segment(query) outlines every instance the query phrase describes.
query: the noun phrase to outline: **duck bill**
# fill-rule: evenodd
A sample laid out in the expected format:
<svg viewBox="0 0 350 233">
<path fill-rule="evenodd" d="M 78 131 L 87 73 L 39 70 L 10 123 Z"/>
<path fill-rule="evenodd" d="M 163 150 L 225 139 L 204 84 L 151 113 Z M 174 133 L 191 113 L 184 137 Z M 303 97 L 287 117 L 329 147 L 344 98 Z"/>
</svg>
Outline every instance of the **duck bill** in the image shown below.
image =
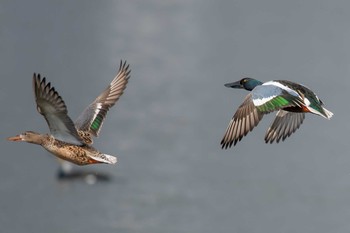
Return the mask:
<svg viewBox="0 0 350 233">
<path fill-rule="evenodd" d="M 8 137 L 7 140 L 12 141 L 22 141 L 22 139 L 20 135 L 17 135 L 13 137 Z"/>
<path fill-rule="evenodd" d="M 243 88 L 243 87 L 240 82 L 241 81 L 235 81 L 237 82 L 227 83 L 224 85 L 225 87 L 234 88 Z"/>
</svg>

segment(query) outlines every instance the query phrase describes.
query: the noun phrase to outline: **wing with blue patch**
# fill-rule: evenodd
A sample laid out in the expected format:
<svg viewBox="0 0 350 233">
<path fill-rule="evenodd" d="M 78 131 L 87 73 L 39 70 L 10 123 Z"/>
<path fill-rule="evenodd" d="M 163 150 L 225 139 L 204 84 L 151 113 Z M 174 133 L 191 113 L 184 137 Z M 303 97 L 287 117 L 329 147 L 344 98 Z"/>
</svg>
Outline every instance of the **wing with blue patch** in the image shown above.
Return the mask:
<svg viewBox="0 0 350 233">
<path fill-rule="evenodd" d="M 252 100 L 257 109 L 261 112 L 266 113 L 272 112 L 281 109 L 288 107 L 299 107 L 303 105 L 303 101 L 301 97 L 297 92 L 292 90 L 289 88 L 282 86 L 275 86 L 273 81 L 271 84 L 258 86 L 251 92 L 252 96 Z M 281 85 L 278 82 L 277 85 Z"/>
</svg>

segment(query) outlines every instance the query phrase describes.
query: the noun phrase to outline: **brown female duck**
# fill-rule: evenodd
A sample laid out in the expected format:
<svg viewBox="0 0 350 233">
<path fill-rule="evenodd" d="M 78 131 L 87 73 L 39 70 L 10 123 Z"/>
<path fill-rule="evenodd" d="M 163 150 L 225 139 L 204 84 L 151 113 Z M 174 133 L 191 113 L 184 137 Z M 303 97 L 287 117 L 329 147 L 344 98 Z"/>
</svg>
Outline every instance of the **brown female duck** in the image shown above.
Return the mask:
<svg viewBox="0 0 350 233">
<path fill-rule="evenodd" d="M 51 134 L 41 134 L 31 131 L 27 131 L 19 135 L 13 137 L 9 137 L 8 140 L 13 141 L 23 141 L 40 145 L 53 154 L 61 159 L 69 161 L 78 165 L 84 165 L 100 163 L 113 164 L 117 163 L 117 158 L 113 156 L 101 153 L 90 145 L 93 143 L 92 136 L 98 136 L 102 125 L 108 111 L 116 102 L 123 93 L 130 77 L 129 65 L 121 61 L 118 73 L 107 88 L 85 109 L 74 123 L 68 115 L 67 107 L 61 97 L 50 83 L 46 83 L 46 78 L 41 79 L 40 75 L 33 74 L 33 85 L 38 112 L 44 116 L 48 124 Z"/>
</svg>

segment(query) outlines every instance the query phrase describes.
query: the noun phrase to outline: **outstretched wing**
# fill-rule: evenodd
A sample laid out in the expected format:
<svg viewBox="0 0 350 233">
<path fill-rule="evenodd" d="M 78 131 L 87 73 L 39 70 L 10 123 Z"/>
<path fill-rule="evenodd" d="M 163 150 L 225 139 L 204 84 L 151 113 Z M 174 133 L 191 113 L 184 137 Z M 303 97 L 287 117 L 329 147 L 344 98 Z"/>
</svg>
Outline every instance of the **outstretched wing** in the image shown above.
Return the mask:
<svg viewBox="0 0 350 233">
<path fill-rule="evenodd" d="M 42 80 L 39 73 L 37 76 L 34 72 L 33 79 L 33 85 L 36 103 L 38 112 L 43 115 L 46 120 L 50 130 L 51 134 L 58 140 L 77 145 L 82 145 L 83 143 L 79 136 L 72 120 L 69 118 L 67 109 L 65 104 L 63 100 L 59 94 L 55 90 L 50 83 L 46 83 L 45 76 Z"/>
<path fill-rule="evenodd" d="M 270 81 L 254 88 L 247 96 L 242 104 L 235 113 L 226 130 L 225 134 L 221 142 L 222 148 L 225 149 L 237 144 L 244 136 L 256 126 L 265 114 L 285 108 L 301 107 L 303 105 L 303 101 L 300 95 L 296 92 L 289 88 L 287 88 L 276 82 Z M 287 131 L 289 129 L 282 129 Z M 284 136 L 284 130 L 282 136 Z M 286 132 L 287 136 L 288 132 Z"/>
<path fill-rule="evenodd" d="M 277 144 L 282 138 L 282 142 L 283 141 L 298 129 L 303 122 L 305 118 L 305 114 L 301 112 L 290 112 L 282 110 L 279 110 L 276 115 L 276 118 L 268 129 L 265 136 L 265 142 L 268 143 L 272 143 L 276 140 Z"/>
<path fill-rule="evenodd" d="M 83 131 L 89 134 L 91 134 L 97 137 L 99 133 L 104 120 L 108 111 L 117 101 L 123 93 L 130 77 L 129 65 L 126 64 L 126 60 L 124 63 L 121 61 L 118 73 L 116 77 L 112 81 L 109 85 L 79 116 L 75 123 L 76 128 L 80 131 Z"/>
<path fill-rule="evenodd" d="M 237 110 L 230 122 L 227 128 L 223 138 L 221 141 L 222 149 L 226 149 L 231 147 L 232 145 L 236 145 L 238 141 L 239 141 L 259 123 L 262 118 L 264 114 L 256 108 L 253 102 L 251 93 L 246 96 L 244 101 Z"/>
</svg>

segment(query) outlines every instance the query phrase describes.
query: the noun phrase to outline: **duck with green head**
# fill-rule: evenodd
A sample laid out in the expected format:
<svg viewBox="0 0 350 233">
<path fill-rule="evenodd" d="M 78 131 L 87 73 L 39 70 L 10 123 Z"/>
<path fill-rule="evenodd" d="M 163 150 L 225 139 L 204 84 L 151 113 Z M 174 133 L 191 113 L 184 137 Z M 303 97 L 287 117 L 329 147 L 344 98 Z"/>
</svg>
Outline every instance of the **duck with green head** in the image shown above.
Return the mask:
<svg viewBox="0 0 350 233">
<path fill-rule="evenodd" d="M 284 80 L 277 80 L 269 81 L 264 83 L 260 81 L 250 78 L 244 78 L 236 82 L 224 84 L 226 87 L 244 89 L 250 92 L 239 107 L 231 120 L 221 141 L 222 148 L 226 149 L 234 145 L 239 141 L 258 124 L 264 115 L 277 110 L 276 118 L 268 129 L 265 135 L 265 142 L 268 143 L 283 141 L 298 129 L 303 122 L 306 113 L 312 113 L 328 119 L 332 117 L 333 113 L 326 109 L 322 101 L 317 97 L 315 93 L 308 88 L 300 84 Z"/>
</svg>

